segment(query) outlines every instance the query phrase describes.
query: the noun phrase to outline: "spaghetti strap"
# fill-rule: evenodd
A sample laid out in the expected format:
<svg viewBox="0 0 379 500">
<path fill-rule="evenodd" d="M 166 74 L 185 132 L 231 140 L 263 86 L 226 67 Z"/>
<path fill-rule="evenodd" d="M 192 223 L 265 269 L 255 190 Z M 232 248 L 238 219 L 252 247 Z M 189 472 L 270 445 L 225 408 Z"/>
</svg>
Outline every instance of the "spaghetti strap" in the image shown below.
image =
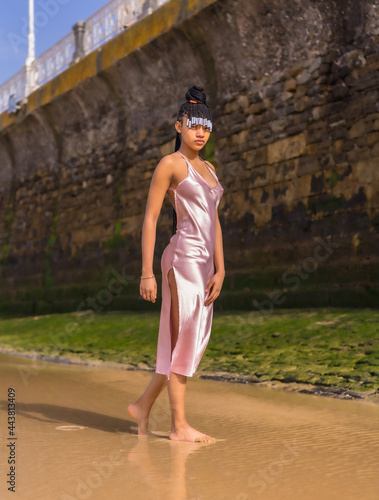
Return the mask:
<svg viewBox="0 0 379 500">
<path fill-rule="evenodd" d="M 188 169 L 192 169 L 196 174 L 196 175 L 200 177 L 205 184 L 212 190 L 216 189 L 219 184 L 221 186 L 215 174 L 212 174 L 212 177 L 214 177 L 216 181 L 216 183 L 214 187 L 210 186 L 203 176 L 196 170 L 185 156 L 179 151 L 178 152 L 185 160 L 188 166 L 189 166 Z M 208 169 L 210 169 L 210 168 L 207 164 Z M 203 162 L 205 161 L 203 160 L 199 157 Z"/>
<path fill-rule="evenodd" d="M 214 176 L 217 181 L 218 179 L 218 178 L 215 173 L 213 169 L 208 165 L 208 163 L 199 156 L 199 157 L 206 165 L 211 172 L 213 176 Z"/>
</svg>

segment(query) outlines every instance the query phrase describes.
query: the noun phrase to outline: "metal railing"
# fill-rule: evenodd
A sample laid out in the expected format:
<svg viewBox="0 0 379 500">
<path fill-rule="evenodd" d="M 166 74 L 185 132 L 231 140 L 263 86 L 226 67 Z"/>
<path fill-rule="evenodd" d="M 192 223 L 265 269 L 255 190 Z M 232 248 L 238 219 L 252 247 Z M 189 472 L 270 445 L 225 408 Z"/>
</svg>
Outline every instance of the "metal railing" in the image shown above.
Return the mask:
<svg viewBox="0 0 379 500">
<path fill-rule="evenodd" d="M 70 33 L 35 59 L 33 63 L 33 76 L 32 80 L 34 81 L 35 88 L 38 88 L 67 68 L 72 62 L 75 49 L 75 40 L 73 32 Z"/>
<path fill-rule="evenodd" d="M 73 26 L 73 31 L 66 36 L 35 59 L 32 64 L 31 72 L 32 92 L 50 80 L 89 53 L 112 38 L 138 20 L 148 15 L 168 0 L 112 0 L 84 22 L 79 22 Z M 8 109 L 8 113 L 14 111 L 26 97 L 26 66 L 0 86 L 0 113 Z"/>
</svg>

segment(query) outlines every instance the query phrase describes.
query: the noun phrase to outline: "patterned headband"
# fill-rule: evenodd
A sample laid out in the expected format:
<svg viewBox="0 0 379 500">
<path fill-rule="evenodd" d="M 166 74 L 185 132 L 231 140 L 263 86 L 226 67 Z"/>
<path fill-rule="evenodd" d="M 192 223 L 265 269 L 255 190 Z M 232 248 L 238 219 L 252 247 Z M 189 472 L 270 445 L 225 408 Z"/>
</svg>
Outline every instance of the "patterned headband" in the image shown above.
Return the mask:
<svg viewBox="0 0 379 500">
<path fill-rule="evenodd" d="M 208 127 L 212 132 L 212 122 L 209 120 L 205 118 L 201 117 L 192 117 L 191 120 L 188 118 L 186 123 L 188 127 L 190 127 L 195 124 L 198 125 L 200 125 L 198 124 Z"/>
</svg>

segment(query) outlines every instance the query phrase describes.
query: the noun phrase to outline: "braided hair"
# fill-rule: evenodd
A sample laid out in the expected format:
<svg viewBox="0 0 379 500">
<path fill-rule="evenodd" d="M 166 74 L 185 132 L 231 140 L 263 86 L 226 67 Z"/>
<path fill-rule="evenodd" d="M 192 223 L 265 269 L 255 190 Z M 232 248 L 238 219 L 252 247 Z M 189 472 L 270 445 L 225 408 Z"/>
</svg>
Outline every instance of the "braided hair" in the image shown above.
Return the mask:
<svg viewBox="0 0 379 500">
<path fill-rule="evenodd" d="M 191 122 L 192 117 L 203 118 L 212 122 L 212 117 L 211 112 L 206 102 L 206 95 L 201 87 L 195 85 L 189 88 L 185 94 L 186 102 L 181 105 L 178 114 L 177 119 L 183 126 L 183 117 L 186 115 Z M 173 236 L 176 232 L 177 226 L 177 216 L 174 206 L 173 208 Z M 181 143 L 181 136 L 179 132 L 176 133 L 175 152 L 179 150 Z M 191 101 L 196 101 L 196 103 L 190 102 Z"/>
</svg>

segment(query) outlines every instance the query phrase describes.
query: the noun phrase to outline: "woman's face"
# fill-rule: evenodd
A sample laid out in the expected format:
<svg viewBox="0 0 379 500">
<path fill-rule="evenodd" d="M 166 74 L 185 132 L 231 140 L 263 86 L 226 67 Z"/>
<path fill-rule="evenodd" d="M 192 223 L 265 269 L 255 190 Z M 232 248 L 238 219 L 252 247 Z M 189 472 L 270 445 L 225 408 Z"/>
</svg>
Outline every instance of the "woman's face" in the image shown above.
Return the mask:
<svg viewBox="0 0 379 500">
<path fill-rule="evenodd" d="M 204 147 L 208 140 L 210 136 L 210 130 L 203 125 L 197 124 L 199 125 L 193 124 L 191 127 L 187 126 L 187 115 L 183 115 L 182 122 L 176 121 L 175 126 L 176 130 L 181 134 L 181 138 L 182 142 L 184 141 L 187 146 L 194 150 L 200 151 Z"/>
</svg>

